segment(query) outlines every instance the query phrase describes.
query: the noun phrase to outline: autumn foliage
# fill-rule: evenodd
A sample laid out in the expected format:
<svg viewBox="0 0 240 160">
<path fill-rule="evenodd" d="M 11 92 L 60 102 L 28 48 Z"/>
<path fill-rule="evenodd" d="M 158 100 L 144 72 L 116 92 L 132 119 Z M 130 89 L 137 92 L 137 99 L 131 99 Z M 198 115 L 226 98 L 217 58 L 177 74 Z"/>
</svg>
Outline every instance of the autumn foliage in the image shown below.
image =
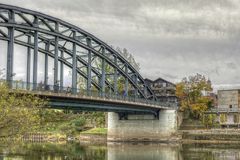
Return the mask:
<svg viewBox="0 0 240 160">
<path fill-rule="evenodd" d="M 196 74 L 196 75 L 185 78 L 179 83 L 177 84 L 176 89 L 176 94 L 178 97 L 180 101 L 180 110 L 185 112 L 189 112 L 191 117 L 192 118 L 196 119 L 200 119 L 204 111 L 205 111 L 212 106 L 212 100 L 208 93 L 212 91 L 211 83 L 209 79 L 208 81 L 204 76 L 200 74 Z"/>
<path fill-rule="evenodd" d="M 18 90 L 11 91 L 6 83 L 0 81 L 0 134 L 0 138 L 18 137 L 20 135 L 25 134 L 23 133 L 34 131 L 40 124 L 40 118 L 41 118 L 39 113 L 42 107 L 47 103 L 43 100 L 33 95 L 29 94 L 25 94 Z"/>
</svg>

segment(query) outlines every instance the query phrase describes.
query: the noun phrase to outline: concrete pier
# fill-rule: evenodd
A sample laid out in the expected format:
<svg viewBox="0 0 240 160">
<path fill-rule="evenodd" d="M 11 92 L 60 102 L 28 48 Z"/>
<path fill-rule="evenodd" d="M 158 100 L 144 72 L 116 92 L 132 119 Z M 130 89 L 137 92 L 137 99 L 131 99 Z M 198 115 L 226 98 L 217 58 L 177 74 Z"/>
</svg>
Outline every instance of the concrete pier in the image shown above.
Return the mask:
<svg viewBox="0 0 240 160">
<path fill-rule="evenodd" d="M 107 136 L 108 141 L 174 141 L 178 140 L 178 136 L 176 134 L 178 128 L 179 122 L 178 112 L 175 110 L 161 110 L 159 114 L 159 119 L 156 118 L 152 115 L 135 115 L 137 114 L 131 115 L 132 114 L 128 115 L 127 116 L 126 120 L 121 120 L 118 113 L 114 113 L 112 112 L 108 113 L 108 138 Z"/>
</svg>

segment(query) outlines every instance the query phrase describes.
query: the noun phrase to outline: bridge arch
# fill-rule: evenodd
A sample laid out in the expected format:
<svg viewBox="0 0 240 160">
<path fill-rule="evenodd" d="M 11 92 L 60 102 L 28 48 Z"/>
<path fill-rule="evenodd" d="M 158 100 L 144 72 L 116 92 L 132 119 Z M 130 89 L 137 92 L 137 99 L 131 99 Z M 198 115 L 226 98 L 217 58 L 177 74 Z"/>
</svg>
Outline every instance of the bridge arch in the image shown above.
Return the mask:
<svg viewBox="0 0 240 160">
<path fill-rule="evenodd" d="M 64 67 L 70 68 L 72 72 L 71 77 L 72 84 L 71 86 L 73 94 L 79 92 L 78 80 L 82 78 L 84 82 L 84 91 L 89 92 L 95 88 L 100 94 L 122 94 L 123 91 L 128 96 L 132 96 L 136 98 L 155 99 L 155 96 L 151 89 L 146 85 L 143 78 L 133 66 L 116 51 L 108 45 L 93 35 L 76 26 L 59 19 L 47 15 L 42 13 L 18 7 L 2 4 L 0 4 L 0 41 L 7 41 L 7 55 L 6 78 L 9 82 L 13 80 L 13 71 L 14 45 L 16 44 L 27 48 L 27 60 L 26 79 L 27 83 L 38 84 L 38 68 L 39 62 L 38 57 L 40 53 L 45 55 L 44 60 L 44 84 L 48 86 L 48 69 L 49 57 L 53 59 L 54 61 L 53 85 L 63 88 L 64 74 Z M 124 84 L 121 89 L 119 81 L 120 81 Z M 31 71 L 31 62 L 32 64 L 32 74 Z M 31 73 L 32 75 L 32 82 L 31 79 Z"/>
</svg>

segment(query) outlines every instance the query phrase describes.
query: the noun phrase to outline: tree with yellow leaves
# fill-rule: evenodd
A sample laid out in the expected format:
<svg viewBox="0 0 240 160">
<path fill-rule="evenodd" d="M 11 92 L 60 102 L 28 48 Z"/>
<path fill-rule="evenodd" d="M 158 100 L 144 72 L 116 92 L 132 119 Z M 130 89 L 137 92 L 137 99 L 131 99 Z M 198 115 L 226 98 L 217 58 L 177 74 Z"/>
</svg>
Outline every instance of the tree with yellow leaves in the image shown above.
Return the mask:
<svg viewBox="0 0 240 160">
<path fill-rule="evenodd" d="M 183 111 L 189 111 L 190 113 L 191 118 L 198 119 L 200 119 L 204 111 L 205 111 L 212 106 L 212 101 L 211 96 L 210 98 L 208 94 L 211 90 L 212 92 L 211 81 L 206 79 L 204 75 L 199 74 L 197 74 L 193 76 L 189 76 L 188 78 L 184 78 L 181 82 L 176 85 L 176 94 L 180 101 L 180 110 Z"/>
<path fill-rule="evenodd" d="M 46 104 L 45 100 L 39 98 L 33 95 L 29 94 L 24 94 L 24 93 L 17 90 L 11 91 L 6 83 L 0 81 L 0 134 L 0 138 L 6 138 L 15 137 L 15 138 L 27 132 L 30 132 L 38 128 L 40 124 L 41 120 L 40 111 L 41 108 L 46 105 Z"/>
</svg>

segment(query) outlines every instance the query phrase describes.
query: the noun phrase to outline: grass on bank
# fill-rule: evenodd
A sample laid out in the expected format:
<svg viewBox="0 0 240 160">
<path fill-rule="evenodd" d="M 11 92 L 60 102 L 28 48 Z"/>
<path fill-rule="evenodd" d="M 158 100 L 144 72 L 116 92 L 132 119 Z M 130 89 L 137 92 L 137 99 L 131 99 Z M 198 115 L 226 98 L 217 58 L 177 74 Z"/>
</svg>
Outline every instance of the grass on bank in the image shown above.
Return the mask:
<svg viewBox="0 0 240 160">
<path fill-rule="evenodd" d="M 88 134 L 101 135 L 107 135 L 107 128 L 92 128 L 92 129 L 81 132 L 80 134 Z"/>
</svg>

